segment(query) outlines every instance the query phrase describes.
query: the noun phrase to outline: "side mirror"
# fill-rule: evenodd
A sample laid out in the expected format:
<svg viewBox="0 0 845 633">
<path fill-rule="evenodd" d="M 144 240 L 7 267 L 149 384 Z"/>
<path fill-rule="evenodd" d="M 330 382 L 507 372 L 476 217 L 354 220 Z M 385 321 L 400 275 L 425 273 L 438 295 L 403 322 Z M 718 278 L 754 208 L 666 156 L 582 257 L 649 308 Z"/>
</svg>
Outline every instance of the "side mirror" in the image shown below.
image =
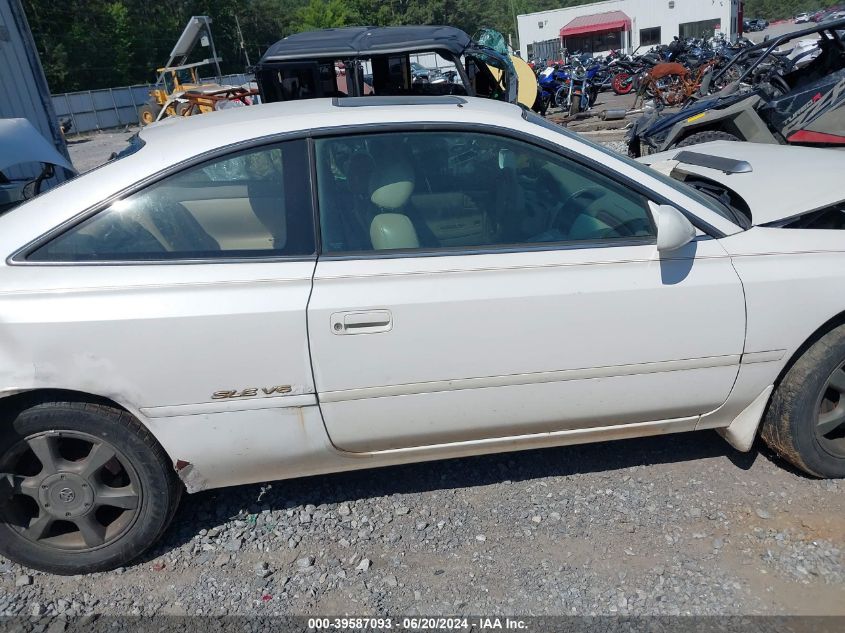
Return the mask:
<svg viewBox="0 0 845 633">
<path fill-rule="evenodd" d="M 652 205 L 657 228 L 657 248 L 660 253 L 676 251 L 695 239 L 696 230 L 689 220 L 675 207 L 668 205 Z"/>
</svg>

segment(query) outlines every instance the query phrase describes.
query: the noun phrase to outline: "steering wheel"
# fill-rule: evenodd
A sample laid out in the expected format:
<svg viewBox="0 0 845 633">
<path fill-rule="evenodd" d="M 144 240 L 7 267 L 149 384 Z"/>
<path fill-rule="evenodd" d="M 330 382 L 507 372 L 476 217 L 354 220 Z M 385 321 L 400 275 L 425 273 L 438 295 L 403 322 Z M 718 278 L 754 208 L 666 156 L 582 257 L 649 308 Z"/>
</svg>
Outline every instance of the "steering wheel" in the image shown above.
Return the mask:
<svg viewBox="0 0 845 633">
<path fill-rule="evenodd" d="M 563 203 L 558 206 L 550 221 L 550 228 L 557 226 L 558 220 L 561 212 L 577 199 L 589 196 L 594 196 L 592 201 L 595 201 L 606 195 L 606 189 L 596 186 L 589 186 L 578 190 L 565 199 Z"/>
</svg>

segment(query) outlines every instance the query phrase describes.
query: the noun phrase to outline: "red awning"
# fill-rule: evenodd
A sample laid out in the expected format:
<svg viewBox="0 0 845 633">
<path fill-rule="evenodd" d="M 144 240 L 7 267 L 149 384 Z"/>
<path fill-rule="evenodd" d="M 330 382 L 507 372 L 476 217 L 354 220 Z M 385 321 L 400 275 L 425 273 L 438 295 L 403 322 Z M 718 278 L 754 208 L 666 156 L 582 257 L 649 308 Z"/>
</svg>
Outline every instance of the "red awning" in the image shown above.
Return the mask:
<svg viewBox="0 0 845 633">
<path fill-rule="evenodd" d="M 596 34 L 609 32 L 631 30 L 631 20 L 623 11 L 613 11 L 609 12 L 582 16 L 574 19 L 560 30 L 560 37 L 564 38 L 569 37 L 586 34 Z"/>
</svg>

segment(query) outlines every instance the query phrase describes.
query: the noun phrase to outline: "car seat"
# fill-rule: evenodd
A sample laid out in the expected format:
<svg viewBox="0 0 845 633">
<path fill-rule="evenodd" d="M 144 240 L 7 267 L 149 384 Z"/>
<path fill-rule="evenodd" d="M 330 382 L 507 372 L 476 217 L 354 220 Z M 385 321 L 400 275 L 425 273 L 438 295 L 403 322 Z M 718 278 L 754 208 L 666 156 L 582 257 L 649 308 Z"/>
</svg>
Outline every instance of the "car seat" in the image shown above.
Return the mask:
<svg viewBox="0 0 845 633">
<path fill-rule="evenodd" d="M 413 223 L 408 216 L 401 212 L 408 204 L 415 185 L 414 170 L 410 162 L 399 156 L 389 157 L 388 152 L 379 152 L 381 160 L 379 164 L 375 164 L 369 182 L 369 199 L 378 212 L 372 220 L 369 231 L 372 247 L 377 250 L 411 248 L 419 248 L 419 240 Z"/>
</svg>

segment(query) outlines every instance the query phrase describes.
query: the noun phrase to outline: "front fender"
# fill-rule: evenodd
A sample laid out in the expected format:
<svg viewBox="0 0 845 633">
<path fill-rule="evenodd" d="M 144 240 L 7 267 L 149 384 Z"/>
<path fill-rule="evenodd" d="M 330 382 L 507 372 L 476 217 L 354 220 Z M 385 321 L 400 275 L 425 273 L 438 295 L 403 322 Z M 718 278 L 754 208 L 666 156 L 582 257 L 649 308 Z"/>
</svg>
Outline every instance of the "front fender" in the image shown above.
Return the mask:
<svg viewBox="0 0 845 633">
<path fill-rule="evenodd" d="M 692 134 L 700 131 L 713 129 L 728 131 L 737 135 L 741 140 L 761 143 L 780 144 L 756 111 L 756 107 L 761 100 L 759 96 L 754 95 L 725 108 L 719 109 L 710 109 L 693 114 L 677 122 L 669 131 L 658 147 L 659 151 L 665 151 Z"/>
</svg>

